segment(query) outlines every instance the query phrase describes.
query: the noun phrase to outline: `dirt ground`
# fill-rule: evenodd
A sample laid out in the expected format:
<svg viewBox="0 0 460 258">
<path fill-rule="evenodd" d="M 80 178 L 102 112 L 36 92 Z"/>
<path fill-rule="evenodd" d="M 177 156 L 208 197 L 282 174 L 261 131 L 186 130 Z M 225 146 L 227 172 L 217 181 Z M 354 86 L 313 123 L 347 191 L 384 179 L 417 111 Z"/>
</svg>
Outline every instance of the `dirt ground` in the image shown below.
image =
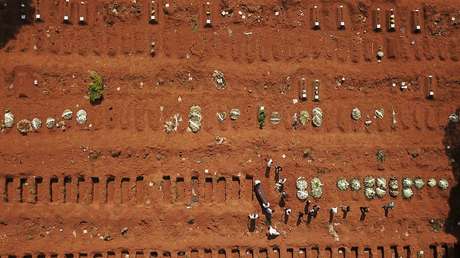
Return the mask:
<svg viewBox="0 0 460 258">
<path fill-rule="evenodd" d="M 0 137 L 0 257 L 126 258 L 131 257 L 251 258 L 414 257 L 460 257 L 455 248 L 460 234 L 457 184 L 460 174 L 449 151 L 458 147 L 459 126 L 446 130 L 450 115 L 460 109 L 460 6 L 458 0 L 433 1 L 405 0 L 384 1 L 214 0 L 209 2 L 192 0 L 138 0 L 94 0 L 88 1 L 42 0 L 26 1 L 0 0 L 0 108 L 14 113 L 15 120 L 40 118 L 44 124 L 38 131 L 22 135 L 14 128 L 3 128 Z M 363 191 L 339 190 L 336 183 L 341 178 L 362 180 L 367 176 L 398 179 L 400 192 L 403 178 L 446 179 L 450 185 L 447 190 L 436 187 L 412 188 L 415 195 L 408 199 L 389 196 L 368 200 Z M 324 185 L 322 198 L 309 197 L 311 205 L 320 205 L 318 216 L 309 223 L 296 219 L 306 204 L 296 197 L 296 178 L 303 176 L 309 181 L 318 176 Z M 281 234 L 274 239 L 267 239 L 268 224 L 253 191 L 254 180 L 259 180 L 273 211 L 272 224 Z M 90 105 L 87 94 L 91 70 L 104 78 L 104 99 L 97 105 Z M 265 175 L 266 162 L 270 158 L 283 169 L 281 175 L 286 178 L 287 200 L 283 206 L 275 189 L 274 167 Z M 320 106 L 324 115 L 320 128 L 307 123 L 293 128 L 293 115 L 303 110 L 311 111 Z M 201 107 L 202 125 L 198 133 L 187 131 L 190 108 L 193 104 Z M 45 119 L 52 116 L 60 121 L 64 109 L 72 109 L 73 117 L 61 128 L 46 129 Z M 215 114 L 236 108 L 241 112 L 239 119 L 219 122 Z M 166 133 L 164 125 L 174 114 L 180 114 L 182 121 L 175 132 Z M 350 206 L 351 212 L 343 219 L 341 211 L 329 223 L 329 208 Z M 226 84 L 224 89 L 217 89 L 212 75 L 215 70 L 224 72 Z M 264 129 L 259 129 L 257 114 L 259 106 L 265 106 L 267 117 Z M 84 125 L 76 124 L 75 115 L 80 108 L 88 112 L 88 120 Z M 259 215 L 254 233 L 248 229 L 248 215 L 256 211 Z M 299 81 L 306 79 L 307 101 L 299 101 Z M 313 102 L 312 82 L 320 80 L 320 101 Z M 359 121 L 352 120 L 351 112 L 357 106 L 363 115 Z M 382 205 L 395 202 L 395 208 L 385 217 Z M 282 116 L 279 125 L 270 122 L 272 111 Z M 370 207 L 365 220 L 360 222 L 360 207 Z M 389 31 L 391 9 L 395 15 L 395 31 Z M 284 207 L 293 209 L 288 221 L 284 221 Z M 375 154 L 382 149 L 386 160 L 378 161 Z M 149 23 L 152 7 L 155 11 L 156 23 Z M 384 109 L 383 119 L 376 117 L 375 110 Z M 212 26 L 205 27 L 208 10 Z M 380 62 L 376 59 L 379 50 L 385 54 Z M 434 100 L 426 97 L 430 88 L 434 93 Z M 315 20 L 320 22 L 319 28 L 313 28 Z M 381 31 L 375 31 L 376 24 L 381 24 Z"/>
</svg>

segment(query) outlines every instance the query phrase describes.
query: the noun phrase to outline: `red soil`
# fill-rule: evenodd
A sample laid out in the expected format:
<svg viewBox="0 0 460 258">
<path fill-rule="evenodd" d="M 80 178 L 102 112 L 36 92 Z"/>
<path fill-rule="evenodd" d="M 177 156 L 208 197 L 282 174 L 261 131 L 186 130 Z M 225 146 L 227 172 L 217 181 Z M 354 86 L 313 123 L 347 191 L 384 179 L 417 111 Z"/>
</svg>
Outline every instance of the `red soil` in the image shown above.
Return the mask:
<svg viewBox="0 0 460 258">
<path fill-rule="evenodd" d="M 369 257 L 414 256 L 423 249 L 426 257 L 457 256 L 451 248 L 457 243 L 459 217 L 451 218 L 452 190 L 457 184 L 445 147 L 447 117 L 460 107 L 460 25 L 453 24 L 451 16 L 460 21 L 459 0 L 439 1 L 266 1 L 211 1 L 212 28 L 205 28 L 205 1 L 169 1 L 168 14 L 161 8 L 168 0 L 157 1 L 158 24 L 149 24 L 148 0 L 126 1 L 73 1 L 67 8 L 64 0 L 41 0 L 28 3 L 30 20 L 39 11 L 43 22 L 20 23 L 18 1 L 8 1 L 8 7 L 0 10 L 0 108 L 12 110 L 16 120 L 53 117 L 60 118 L 64 109 L 86 109 L 89 121 L 82 127 L 72 120 L 64 130 L 41 128 L 39 132 L 22 135 L 14 128 L 4 130 L 0 136 L 0 196 L 0 255 L 65 255 L 108 257 L 113 255 L 166 256 L 226 257 L 257 256 L 356 257 Z M 402 179 L 408 177 L 448 179 L 449 190 L 425 187 L 408 200 L 390 197 L 369 201 L 362 192 L 339 192 L 335 184 L 340 177 L 362 179 L 368 175 Z M 297 212 L 303 211 L 304 203 L 296 198 L 295 179 L 320 177 L 324 185 L 323 197 L 312 202 L 321 206 L 318 217 L 309 224 L 296 225 Z M 269 178 L 264 177 L 265 159 L 270 157 L 283 167 L 283 176 L 287 177 L 288 206 L 293 210 L 290 220 L 284 225 L 272 171 Z M 267 227 L 252 189 L 254 179 L 259 179 L 274 210 L 273 224 L 282 234 L 275 240 L 267 240 Z M 315 129 L 311 124 L 294 130 L 291 125 L 293 113 L 317 107 L 325 111 L 323 125 Z M 98 105 L 90 105 L 86 96 L 90 71 L 97 71 L 105 80 L 104 100 Z M 328 208 L 349 204 L 352 210 L 347 219 L 335 218 L 338 240 L 329 232 Z M 201 131 L 196 134 L 187 131 L 189 109 L 193 105 L 201 106 L 203 119 Z M 263 104 L 269 115 L 275 110 L 282 115 L 281 123 L 273 126 L 268 120 L 264 129 L 258 129 L 257 110 Z M 215 114 L 234 108 L 242 110 L 240 120 L 218 123 Z M 176 113 L 181 114 L 183 120 L 176 133 L 164 133 L 164 122 Z M 301 77 L 307 78 L 308 102 L 292 103 L 298 96 L 298 84 Z M 215 89 L 211 76 L 214 70 L 223 71 L 227 84 L 224 90 Z M 387 32 L 385 15 L 393 7 L 396 12 L 396 32 Z M 383 31 L 373 32 L 373 11 L 378 8 L 382 9 Z M 411 11 L 420 9 L 421 33 L 412 33 Z M 321 83 L 321 102 L 312 102 L 311 82 L 317 78 Z M 260 213 L 256 232 L 248 232 L 248 215 L 251 211 Z M 311 30 L 312 8 L 317 3 L 321 29 Z M 426 100 L 428 74 L 433 76 L 434 100 Z M 345 30 L 337 30 L 337 8 L 342 4 Z M 382 205 L 391 201 L 397 205 L 388 218 L 384 218 Z M 359 107 L 364 116 L 358 123 L 349 116 L 353 107 Z M 387 156 L 383 166 L 377 163 L 375 152 L 382 148 Z M 370 206 L 365 222 L 359 221 L 359 206 Z M 437 219 L 446 226 L 436 233 L 429 222 Z M 374 109 L 385 108 L 383 120 L 374 119 Z M 380 47 L 385 53 L 382 63 L 377 63 L 376 54 Z M 221 17 L 220 10 L 233 10 L 232 17 Z M 407 91 L 398 90 L 401 82 L 410 83 Z M 86 16 L 87 24 L 78 25 L 78 16 Z M 397 126 L 392 127 L 392 109 L 396 112 Z M 363 123 L 368 114 L 373 122 L 368 128 Z M 303 150 L 311 149 L 311 158 L 303 158 Z M 216 136 L 225 137 L 224 144 L 216 144 Z M 154 40 L 156 48 L 154 57 L 149 54 Z M 63 15 L 69 15 L 70 24 L 63 24 Z M 339 86 L 336 79 L 344 76 L 346 81 Z"/>
</svg>

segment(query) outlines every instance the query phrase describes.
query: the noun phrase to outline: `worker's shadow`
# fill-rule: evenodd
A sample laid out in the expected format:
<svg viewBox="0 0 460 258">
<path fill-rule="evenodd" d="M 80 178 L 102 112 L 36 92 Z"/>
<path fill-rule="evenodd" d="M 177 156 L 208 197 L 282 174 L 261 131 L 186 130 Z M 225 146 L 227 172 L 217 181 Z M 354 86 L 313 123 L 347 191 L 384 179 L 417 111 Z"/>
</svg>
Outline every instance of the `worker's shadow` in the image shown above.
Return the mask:
<svg viewBox="0 0 460 258">
<path fill-rule="evenodd" d="M 267 166 L 265 170 L 265 177 L 268 178 L 269 178 L 270 174 L 270 172 L 271 168 Z"/>
<path fill-rule="evenodd" d="M 256 228 L 256 220 L 249 218 L 248 225 L 249 232 L 254 232 Z"/>
<path fill-rule="evenodd" d="M 35 12 L 34 8 L 30 6 L 31 4 L 31 0 L 25 0 L 21 1 L 15 0 L 0 0 L 0 49 L 4 48 L 11 39 L 14 39 L 21 28 L 23 26 L 31 23 Z M 20 19 L 22 14 L 25 14 L 25 20 Z M 23 2 L 25 7 L 20 7 Z"/>
<path fill-rule="evenodd" d="M 447 156 L 449 157 L 451 169 L 452 169 L 453 177 L 457 183 L 460 179 L 460 123 L 450 122 L 450 120 L 445 128 L 445 132 L 443 142 Z M 446 232 L 455 236 L 457 240 L 457 245 L 454 247 L 449 247 L 448 253 L 460 253 L 460 245 L 458 244 L 460 240 L 460 225 L 457 223 L 460 223 L 460 185 L 456 184 L 451 188 L 449 196 L 449 204 L 450 210 L 447 219 L 445 223 L 445 230 Z M 456 111 L 457 114 L 460 114 L 460 107 Z"/>
</svg>

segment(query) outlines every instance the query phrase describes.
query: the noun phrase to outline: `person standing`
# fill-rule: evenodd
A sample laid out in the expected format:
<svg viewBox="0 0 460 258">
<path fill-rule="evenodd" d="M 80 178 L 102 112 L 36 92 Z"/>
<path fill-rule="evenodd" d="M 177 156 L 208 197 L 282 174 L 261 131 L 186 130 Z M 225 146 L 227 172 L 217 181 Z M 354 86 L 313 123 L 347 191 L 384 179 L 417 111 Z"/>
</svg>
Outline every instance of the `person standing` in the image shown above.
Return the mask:
<svg viewBox="0 0 460 258">
<path fill-rule="evenodd" d="M 330 209 L 330 212 L 329 223 L 332 223 L 335 215 L 337 214 L 338 210 L 338 208 L 336 207 L 334 207 Z"/>
<path fill-rule="evenodd" d="M 366 215 L 369 211 L 369 207 L 360 207 L 361 214 L 360 221 L 364 221 L 366 217 Z"/>
<path fill-rule="evenodd" d="M 270 158 L 269 158 L 266 164 L 265 175 L 265 177 L 269 177 L 270 172 L 273 162 L 274 161 Z"/>
<path fill-rule="evenodd" d="M 388 217 L 389 215 L 389 211 L 393 209 L 395 206 L 394 202 L 390 202 L 384 205 L 383 206 L 385 217 Z"/>
<path fill-rule="evenodd" d="M 349 213 L 351 209 L 350 206 L 342 206 L 341 209 L 343 213 L 343 219 L 346 219 L 347 218 L 347 214 Z"/>
<path fill-rule="evenodd" d="M 291 214 L 292 210 L 289 208 L 285 208 L 284 211 L 284 223 L 287 224 L 289 219 L 289 217 Z"/>
<path fill-rule="evenodd" d="M 275 181 L 278 182 L 280 178 L 280 175 L 282 171 L 282 167 L 278 165 L 276 165 L 275 168 Z"/>
<path fill-rule="evenodd" d="M 299 226 L 302 222 L 304 214 L 303 212 L 299 212 L 298 214 L 297 221 L 296 225 Z"/>
</svg>

